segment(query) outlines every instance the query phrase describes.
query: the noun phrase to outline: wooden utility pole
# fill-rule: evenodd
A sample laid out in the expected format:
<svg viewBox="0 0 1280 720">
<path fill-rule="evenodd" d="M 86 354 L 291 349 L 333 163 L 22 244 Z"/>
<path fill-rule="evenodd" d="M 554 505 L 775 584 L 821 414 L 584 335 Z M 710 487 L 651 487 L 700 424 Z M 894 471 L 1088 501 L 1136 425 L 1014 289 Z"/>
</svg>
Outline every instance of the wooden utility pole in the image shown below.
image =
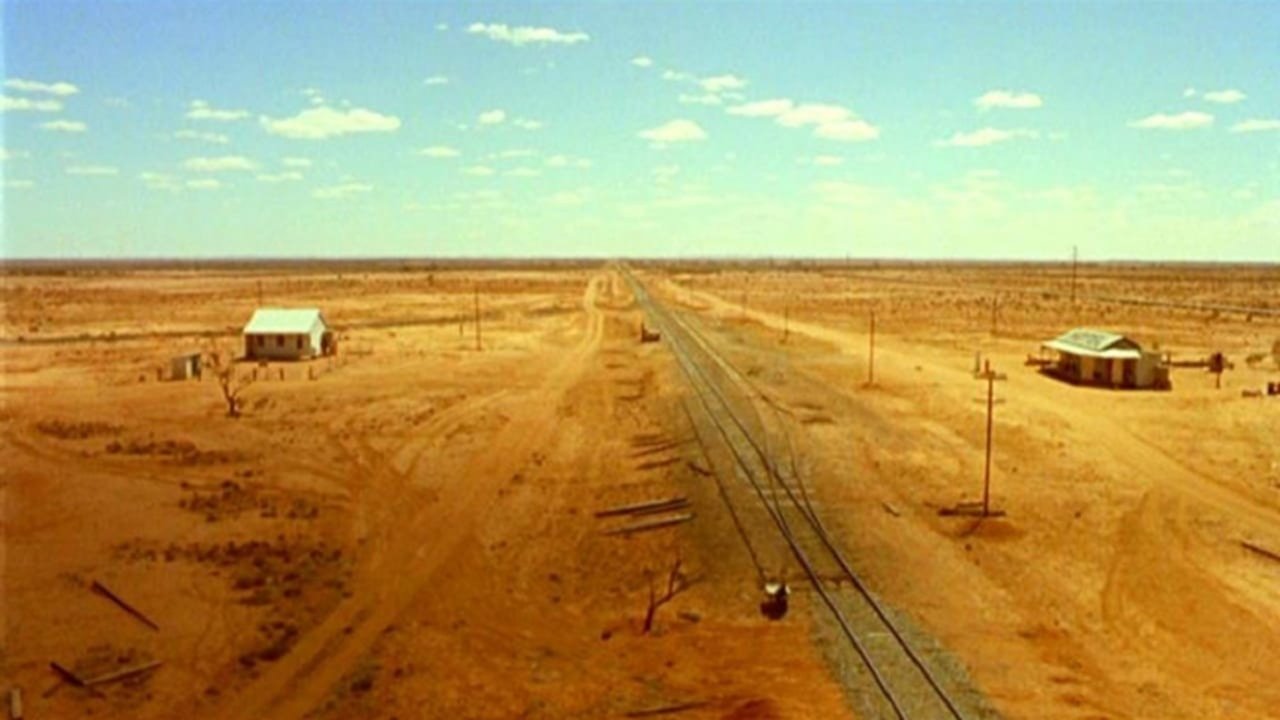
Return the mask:
<svg viewBox="0 0 1280 720">
<path fill-rule="evenodd" d="M 998 307 L 998 293 L 997 295 L 993 295 L 991 305 L 991 337 L 997 337 Z"/>
<path fill-rule="evenodd" d="M 984 370 L 975 376 L 979 379 L 985 379 L 988 385 L 986 403 L 987 410 L 986 425 L 986 434 L 983 491 L 981 505 L 981 513 L 984 518 L 993 514 L 990 507 L 990 485 L 993 449 L 994 391 L 994 383 L 998 380 L 1004 380 L 1005 376 L 996 372 L 991 368 L 989 360 L 984 360 Z M 996 515 L 1003 515 L 1003 511 L 998 511 Z"/>
<path fill-rule="evenodd" d="M 988 382 L 987 405 L 986 440 L 983 497 L 983 516 L 988 516 L 990 509 L 990 482 L 993 432 L 994 386 L 994 374 L 990 371 L 989 366 L 985 374 Z"/>
<path fill-rule="evenodd" d="M 782 339 L 782 343 L 786 343 L 789 336 L 789 305 L 784 306 L 784 334 Z"/>
<path fill-rule="evenodd" d="M 1076 302 L 1077 276 L 1078 247 L 1073 245 L 1072 265 L 1071 288 L 1071 303 L 1073 307 Z"/>
<path fill-rule="evenodd" d="M 867 384 L 870 385 L 874 383 L 874 365 L 875 343 L 875 330 L 876 326 L 874 309 L 870 310 L 869 331 L 869 346 L 868 377 Z"/>
<path fill-rule="evenodd" d="M 475 333 L 475 349 L 480 352 L 482 348 L 481 323 L 478 284 L 474 289 L 474 311 Z"/>
</svg>

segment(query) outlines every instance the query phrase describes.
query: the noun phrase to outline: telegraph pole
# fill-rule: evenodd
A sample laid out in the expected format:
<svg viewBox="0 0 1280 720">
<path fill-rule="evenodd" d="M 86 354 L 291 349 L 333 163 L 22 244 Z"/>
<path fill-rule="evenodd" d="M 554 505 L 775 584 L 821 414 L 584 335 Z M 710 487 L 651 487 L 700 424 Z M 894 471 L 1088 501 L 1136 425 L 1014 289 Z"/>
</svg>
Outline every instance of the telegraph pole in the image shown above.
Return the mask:
<svg viewBox="0 0 1280 720">
<path fill-rule="evenodd" d="M 998 300 L 998 294 L 992 296 L 991 313 L 991 334 L 993 338 L 997 336 Z"/>
<path fill-rule="evenodd" d="M 478 284 L 474 289 L 474 305 L 475 327 L 475 350 L 480 351 L 482 347 L 481 342 L 481 323 Z"/>
<path fill-rule="evenodd" d="M 988 384 L 987 403 L 986 441 L 983 495 L 982 501 L 983 507 L 982 513 L 984 517 L 989 515 L 990 509 L 990 483 L 993 433 L 994 385 L 995 377 L 988 367 L 987 372 L 985 373 Z"/>
<path fill-rule="evenodd" d="M 1073 307 L 1076 302 L 1077 279 L 1078 247 L 1073 245 L 1072 264 L 1071 289 L 1071 303 Z"/>
<path fill-rule="evenodd" d="M 994 389 L 994 383 L 998 380 L 1005 380 L 1005 375 L 996 372 L 991 368 L 990 361 L 985 360 L 983 372 L 976 375 L 977 379 L 985 379 L 988 385 L 986 403 L 987 412 L 984 473 L 981 512 L 982 518 L 994 515 L 999 516 L 1003 515 L 1004 511 L 997 511 L 993 513 L 990 507 L 990 487 L 993 447 Z"/>
<path fill-rule="evenodd" d="M 868 377 L 867 384 L 870 385 L 874 383 L 874 365 L 875 343 L 875 330 L 876 326 L 874 309 L 870 310 L 869 331 L 869 348 Z"/>
</svg>

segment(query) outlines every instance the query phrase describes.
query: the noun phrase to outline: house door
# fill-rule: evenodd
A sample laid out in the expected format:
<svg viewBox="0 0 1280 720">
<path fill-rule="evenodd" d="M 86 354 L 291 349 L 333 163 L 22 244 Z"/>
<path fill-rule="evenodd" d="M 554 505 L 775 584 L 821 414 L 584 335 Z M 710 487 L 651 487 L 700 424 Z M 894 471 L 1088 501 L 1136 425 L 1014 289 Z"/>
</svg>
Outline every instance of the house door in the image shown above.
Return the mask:
<svg viewBox="0 0 1280 720">
<path fill-rule="evenodd" d="M 1128 388 L 1132 388 L 1136 386 L 1136 360 L 1124 360 L 1123 365 L 1122 386 Z"/>
</svg>

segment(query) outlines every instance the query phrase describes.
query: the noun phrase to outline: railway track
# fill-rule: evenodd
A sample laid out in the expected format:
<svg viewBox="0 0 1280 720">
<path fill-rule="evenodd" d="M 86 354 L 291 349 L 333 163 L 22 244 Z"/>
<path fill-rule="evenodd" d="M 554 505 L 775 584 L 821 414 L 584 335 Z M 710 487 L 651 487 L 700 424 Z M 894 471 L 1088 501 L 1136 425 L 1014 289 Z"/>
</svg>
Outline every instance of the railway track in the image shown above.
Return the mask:
<svg viewBox="0 0 1280 720">
<path fill-rule="evenodd" d="M 758 403 L 769 401 L 754 383 L 711 346 L 699 329 L 655 300 L 627 270 L 622 271 L 652 326 L 659 329 L 686 377 L 713 435 L 732 456 L 738 475 L 744 479 L 837 626 L 847 648 L 856 655 L 854 682 L 867 684 L 863 709 L 881 717 L 966 719 L 960 704 L 851 566 L 812 505 L 796 465 L 789 441 L 777 406 L 768 407 L 776 419 L 774 438 Z M 700 442 L 708 443 L 699 429 Z M 830 587 L 832 577 L 840 581 Z"/>
</svg>

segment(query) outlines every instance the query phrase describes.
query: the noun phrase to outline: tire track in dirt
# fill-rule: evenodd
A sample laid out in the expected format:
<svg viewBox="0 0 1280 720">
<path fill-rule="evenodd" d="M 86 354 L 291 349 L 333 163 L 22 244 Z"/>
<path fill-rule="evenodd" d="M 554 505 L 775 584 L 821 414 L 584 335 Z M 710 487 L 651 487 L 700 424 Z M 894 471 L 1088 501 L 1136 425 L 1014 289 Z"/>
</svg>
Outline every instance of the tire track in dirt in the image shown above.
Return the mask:
<svg viewBox="0 0 1280 720">
<path fill-rule="evenodd" d="M 452 483 L 442 488 L 437 502 L 408 507 L 392 502 L 393 514 L 383 521 L 388 529 L 383 547 L 376 548 L 369 567 L 361 574 L 353 592 L 321 624 L 301 638 L 293 650 L 241 692 L 227 699 L 208 716 L 221 720 L 269 718 L 280 720 L 299 718 L 325 700 L 332 687 L 355 667 L 382 634 L 408 607 L 453 555 L 463 550 L 486 511 L 497 501 L 497 488 L 526 463 L 529 455 L 554 429 L 554 417 L 559 400 L 581 374 L 600 347 L 604 333 L 604 317 L 594 305 L 603 275 L 589 280 L 582 302 L 586 327 L 583 337 L 555 366 L 538 389 L 504 398 L 499 405 L 510 419 L 486 447 L 490 449 Z M 459 412 L 450 425 L 471 418 L 471 411 Z M 390 488 L 396 487 L 393 476 L 383 475 Z"/>
</svg>

